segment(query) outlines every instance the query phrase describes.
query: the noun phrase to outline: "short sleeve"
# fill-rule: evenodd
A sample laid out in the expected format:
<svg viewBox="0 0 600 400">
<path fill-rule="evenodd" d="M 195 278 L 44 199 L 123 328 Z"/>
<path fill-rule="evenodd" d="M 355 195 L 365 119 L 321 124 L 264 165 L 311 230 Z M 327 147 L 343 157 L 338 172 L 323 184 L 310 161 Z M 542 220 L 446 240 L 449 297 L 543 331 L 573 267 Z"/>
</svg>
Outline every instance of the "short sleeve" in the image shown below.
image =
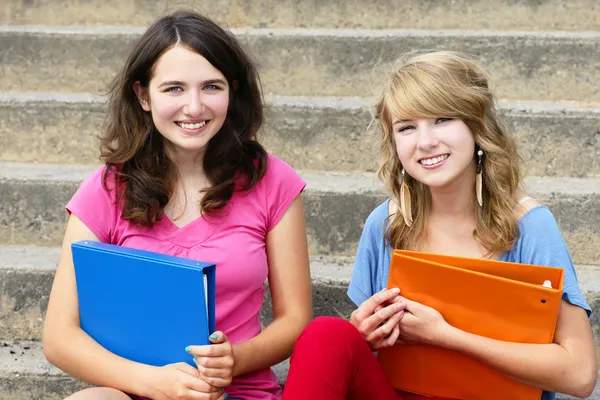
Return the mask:
<svg viewBox="0 0 600 400">
<path fill-rule="evenodd" d="M 105 167 L 101 167 L 89 176 L 80 186 L 66 206 L 67 213 L 75 215 L 78 218 L 97 236 L 99 240 L 106 243 L 110 243 L 116 220 L 115 221 L 117 207 L 110 192 L 106 190 L 103 184 L 103 178 Z"/>
<path fill-rule="evenodd" d="M 544 206 L 539 206 L 532 209 L 521 218 L 519 223 L 520 233 L 520 262 L 530 264 L 564 268 L 564 278 L 563 299 L 572 304 L 585 309 L 590 316 L 591 310 L 579 287 L 576 273 L 571 256 L 554 217 L 548 208 Z"/>
<path fill-rule="evenodd" d="M 388 202 L 386 201 L 374 210 L 373 210 L 367 219 L 359 242 L 354 265 L 347 293 L 350 299 L 358 306 L 373 295 L 377 291 L 376 287 L 381 266 L 385 262 L 382 258 L 382 248 L 384 245 L 384 221 L 387 216 Z"/>
<path fill-rule="evenodd" d="M 260 184 L 264 189 L 266 201 L 267 213 L 267 231 L 271 231 L 278 223 L 294 200 L 302 191 L 307 183 L 299 176 L 297 172 L 286 163 L 273 155 L 269 155 L 268 158 L 267 170 Z"/>
</svg>

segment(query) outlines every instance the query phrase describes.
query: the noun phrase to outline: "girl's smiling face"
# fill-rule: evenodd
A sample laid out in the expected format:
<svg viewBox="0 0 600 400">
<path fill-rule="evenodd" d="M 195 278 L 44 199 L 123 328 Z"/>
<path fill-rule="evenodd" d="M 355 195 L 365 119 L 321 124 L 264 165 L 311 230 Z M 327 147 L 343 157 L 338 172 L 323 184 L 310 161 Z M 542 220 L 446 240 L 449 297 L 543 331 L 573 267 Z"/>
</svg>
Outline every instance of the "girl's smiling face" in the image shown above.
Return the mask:
<svg viewBox="0 0 600 400">
<path fill-rule="evenodd" d="M 218 133 L 225 121 L 229 104 L 230 89 L 225 76 L 201 55 L 187 48 L 176 45 L 165 52 L 154 64 L 152 75 L 147 88 L 142 88 L 138 81 L 134 84 L 134 88 L 143 109 L 151 113 L 155 127 L 170 144 L 169 148 L 177 154 L 189 154 L 196 156 L 204 152 L 209 141 Z"/>
<path fill-rule="evenodd" d="M 474 183 L 475 169 L 474 156 L 475 146 L 474 137 L 467 125 L 460 119 L 439 117 L 441 118 L 419 118 L 412 120 L 400 120 L 392 117 L 392 126 L 396 150 L 399 159 L 407 174 L 422 183 L 432 188 L 441 188 L 453 183 L 460 179 L 471 179 Z"/>
</svg>

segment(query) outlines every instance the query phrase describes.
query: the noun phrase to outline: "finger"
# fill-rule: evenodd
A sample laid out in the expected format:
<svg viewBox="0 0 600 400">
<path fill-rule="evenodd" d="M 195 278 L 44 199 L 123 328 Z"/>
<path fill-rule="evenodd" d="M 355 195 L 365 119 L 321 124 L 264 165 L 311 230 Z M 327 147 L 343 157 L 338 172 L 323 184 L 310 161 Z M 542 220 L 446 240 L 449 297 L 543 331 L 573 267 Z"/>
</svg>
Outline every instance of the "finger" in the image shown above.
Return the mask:
<svg viewBox="0 0 600 400">
<path fill-rule="evenodd" d="M 228 357 L 195 357 L 194 360 L 195 364 L 199 367 L 206 368 L 225 369 L 233 367 L 234 362 L 232 358 Z"/>
<path fill-rule="evenodd" d="M 382 341 L 382 346 L 386 347 L 390 347 L 396 344 L 397 339 L 398 340 L 400 332 L 398 325 L 395 325 L 390 335 Z"/>
<path fill-rule="evenodd" d="M 380 340 L 377 344 L 372 347 L 374 348 L 372 349 L 379 350 L 383 348 L 390 347 L 394 345 L 400 334 L 400 330 L 397 324 L 392 330 L 392 332 L 386 337 Z"/>
<path fill-rule="evenodd" d="M 206 368 L 199 365 L 198 370 L 202 379 L 210 378 L 221 379 L 231 379 L 232 371 L 230 368 Z"/>
<path fill-rule="evenodd" d="M 406 304 L 405 309 L 407 311 L 412 313 L 414 311 L 418 311 L 419 307 L 423 306 L 422 305 L 422 304 L 415 301 L 413 301 L 403 297 L 401 297 L 402 301 Z"/>
<path fill-rule="evenodd" d="M 402 318 L 399 322 L 398 324 L 401 332 L 408 327 L 413 326 L 418 323 L 419 320 L 420 319 L 406 310 L 404 310 L 404 314 Z"/>
<path fill-rule="evenodd" d="M 392 303 L 394 303 L 404 302 L 404 300 L 406 299 L 399 295 L 398 295 L 389 300 L 390 305 Z"/>
<path fill-rule="evenodd" d="M 227 341 L 228 341 L 228 339 L 224 332 L 220 331 L 216 331 L 209 336 L 209 341 L 210 339 L 211 343 L 217 344 L 218 343 L 223 343 Z"/>
<path fill-rule="evenodd" d="M 377 342 L 390 335 L 392 332 L 395 326 L 397 326 L 400 321 L 403 317 L 405 312 L 404 310 L 399 310 L 388 319 L 383 324 L 373 331 L 373 333 L 367 337 L 367 340 L 373 342 Z M 392 305 L 388 307 L 393 307 Z"/>
<path fill-rule="evenodd" d="M 371 315 L 374 311 L 376 307 L 387 301 L 400 293 L 400 289 L 396 288 L 390 289 L 383 289 L 382 291 L 378 292 L 363 302 L 359 308 L 360 314 L 365 318 Z"/>
<path fill-rule="evenodd" d="M 193 367 L 190 365 L 186 363 L 181 362 L 176 364 L 176 368 L 181 371 L 186 373 L 194 377 L 199 378 L 199 373 L 198 369 Z"/>
<path fill-rule="evenodd" d="M 383 324 L 390 318 L 398 312 L 404 310 L 404 303 L 394 303 L 383 308 L 366 319 L 362 322 L 360 331 L 364 333 L 363 334 L 371 332 L 375 331 L 377 328 Z"/>
<path fill-rule="evenodd" d="M 230 386 L 232 381 L 231 378 L 226 378 L 206 377 L 201 378 L 207 383 L 214 387 L 220 388 L 224 388 Z"/>
<path fill-rule="evenodd" d="M 212 385 L 201 377 L 196 378 L 196 377 L 189 376 L 187 379 L 184 379 L 183 385 L 185 388 L 184 392 L 194 398 L 194 395 L 201 394 L 205 394 L 214 393 L 221 394 L 222 388 Z"/>
<path fill-rule="evenodd" d="M 186 351 L 191 354 L 197 357 L 220 357 L 227 356 L 232 354 L 232 350 L 231 345 L 228 341 L 223 343 L 201 346 L 190 346 L 186 347 Z"/>
</svg>

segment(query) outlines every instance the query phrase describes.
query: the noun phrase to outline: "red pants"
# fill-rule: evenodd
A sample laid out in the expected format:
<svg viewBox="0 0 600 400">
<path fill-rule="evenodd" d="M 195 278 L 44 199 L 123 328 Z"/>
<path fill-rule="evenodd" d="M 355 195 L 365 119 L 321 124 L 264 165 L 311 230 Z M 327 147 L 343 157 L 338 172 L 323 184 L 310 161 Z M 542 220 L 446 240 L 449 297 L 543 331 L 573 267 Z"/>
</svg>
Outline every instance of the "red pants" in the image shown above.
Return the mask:
<svg viewBox="0 0 600 400">
<path fill-rule="evenodd" d="M 430 400 L 441 399 L 395 391 L 385 376 L 378 362 L 360 333 L 353 325 L 343 319 L 331 317 L 318 317 L 310 323 L 300 336 L 295 346 L 287 379 L 284 387 L 283 400 L 341 400 L 345 399 L 358 400 Z"/>
</svg>

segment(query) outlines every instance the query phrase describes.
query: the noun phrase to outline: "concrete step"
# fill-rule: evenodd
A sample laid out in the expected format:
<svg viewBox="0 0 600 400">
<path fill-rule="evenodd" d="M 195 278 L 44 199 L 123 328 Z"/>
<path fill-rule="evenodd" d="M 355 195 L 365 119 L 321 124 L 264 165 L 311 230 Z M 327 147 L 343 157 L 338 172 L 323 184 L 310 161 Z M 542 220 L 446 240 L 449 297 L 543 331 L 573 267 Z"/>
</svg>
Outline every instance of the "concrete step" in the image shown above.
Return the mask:
<svg viewBox="0 0 600 400">
<path fill-rule="evenodd" d="M 57 368 L 47 362 L 43 353 L 43 345 L 37 341 L 14 341 L 0 340 L 0 399 L 21 400 L 60 400 L 77 391 L 90 386 L 65 374 Z M 286 380 L 290 362 L 286 360 L 272 367 L 282 384 Z"/>
<path fill-rule="evenodd" d="M 600 33 L 549 33 L 485 31 L 366 30 L 285 29 L 237 29 L 232 30 L 258 59 L 267 94 L 296 96 L 370 96 L 374 86 L 373 78 L 381 73 L 373 70 L 377 61 L 393 59 L 407 50 L 422 49 L 458 50 L 472 54 L 483 64 L 497 83 L 499 96 L 507 99 L 600 101 L 600 88 L 596 83 L 600 77 Z M 0 48 L 5 49 L 0 64 L 4 76 L 0 83 L 0 90 L 85 92 L 104 93 L 107 84 L 121 67 L 128 52 L 144 28 L 92 28 L 20 27 L 2 26 L 0 30 Z"/>
<path fill-rule="evenodd" d="M 95 167 L 91 166 L 13 163 L 0 163 L 0 243 L 13 244 L 57 245 L 61 243 L 67 216 L 64 207 L 83 179 L 88 176 Z M 299 171 L 308 184 L 304 196 L 310 250 L 312 255 L 353 255 L 360 237 L 365 219 L 369 214 L 384 198 L 374 173 L 346 173 Z M 529 193 L 549 205 L 557 220 L 576 263 L 593 265 L 600 264 L 600 214 L 592 211 L 600 209 L 600 178 L 555 178 L 529 177 L 526 182 Z"/>
<path fill-rule="evenodd" d="M 30 341 L 0 341 L 0 398 L 15 400 L 61 400 L 71 393 L 89 386 L 67 375 L 47 362 L 43 354 L 43 349 L 40 342 Z M 278 364 L 273 368 L 281 384 L 285 382 L 289 368 L 289 359 Z M 594 400 L 600 400 L 600 386 L 597 382 L 595 392 L 587 399 Z M 576 400 L 571 396 L 559 394 L 557 400 Z"/>
<path fill-rule="evenodd" d="M 0 298 L 0 339 L 21 340 L 40 340 L 51 287 L 60 253 L 60 247 L 0 245 Z M 353 257 L 336 257 L 316 256 L 311 258 L 311 271 L 313 290 L 314 316 L 329 315 L 348 317 L 355 307 L 346 294 L 353 261 Z M 583 275 L 592 279 L 588 289 L 600 293 L 600 283 L 595 286 L 600 277 L 600 269 L 596 270 L 595 267 L 582 267 Z M 273 320 L 271 299 L 267 290 L 260 318 L 265 326 Z"/>
<path fill-rule="evenodd" d="M 266 123 L 260 139 L 270 151 L 286 160 L 293 166 L 300 169 L 349 171 L 366 170 L 374 171 L 378 166 L 378 138 L 366 131 L 371 118 L 369 113 L 370 101 L 364 98 L 301 97 L 268 96 L 267 100 Z M 0 161 L 91 164 L 98 162 L 98 137 L 105 114 L 104 97 L 81 93 L 0 92 Z M 528 175 L 540 176 L 600 177 L 600 103 L 541 102 L 499 102 L 500 108 L 510 131 L 516 133 Z"/>
<path fill-rule="evenodd" d="M 0 254 L 4 255 L 0 263 L 0 339 L 21 340 L 40 340 L 42 328 L 55 269 L 60 255 L 60 247 L 0 245 Z M 348 318 L 355 307 L 346 294 L 354 262 L 354 257 L 315 256 L 310 259 L 313 290 L 313 308 L 315 316 L 330 315 Z M 580 287 L 593 309 L 600 309 L 600 267 L 588 265 L 576 265 Z M 270 297 L 267 290 L 261 314 L 263 324 L 267 326 L 272 320 L 272 309 Z M 600 334 L 600 315 L 593 314 L 592 324 L 595 330 Z M 600 336 L 597 338 L 600 347 Z"/>
<path fill-rule="evenodd" d="M 167 12 L 185 6 L 204 12 L 221 23 L 235 27 L 249 27 L 378 28 L 535 30 L 600 30 L 600 22 L 597 17 L 600 12 L 600 8 L 595 0 L 576 0 L 568 2 L 557 0 L 534 2 L 524 0 L 488 2 L 484 0 L 460 0 L 450 3 L 441 0 L 423 2 L 414 0 L 391 3 L 387 0 L 375 0 L 368 2 L 357 0 L 331 0 L 323 2 L 308 0 L 295 1 L 285 0 L 257 0 L 250 2 L 243 0 L 220 0 L 216 4 L 201 0 L 187 0 L 183 2 L 160 0 L 106 0 L 102 2 L 95 0 L 56 0 L 12 1 L 7 4 L 7 8 L 0 19 L 1 24 L 32 25 L 132 25 L 146 26 Z"/>
</svg>

